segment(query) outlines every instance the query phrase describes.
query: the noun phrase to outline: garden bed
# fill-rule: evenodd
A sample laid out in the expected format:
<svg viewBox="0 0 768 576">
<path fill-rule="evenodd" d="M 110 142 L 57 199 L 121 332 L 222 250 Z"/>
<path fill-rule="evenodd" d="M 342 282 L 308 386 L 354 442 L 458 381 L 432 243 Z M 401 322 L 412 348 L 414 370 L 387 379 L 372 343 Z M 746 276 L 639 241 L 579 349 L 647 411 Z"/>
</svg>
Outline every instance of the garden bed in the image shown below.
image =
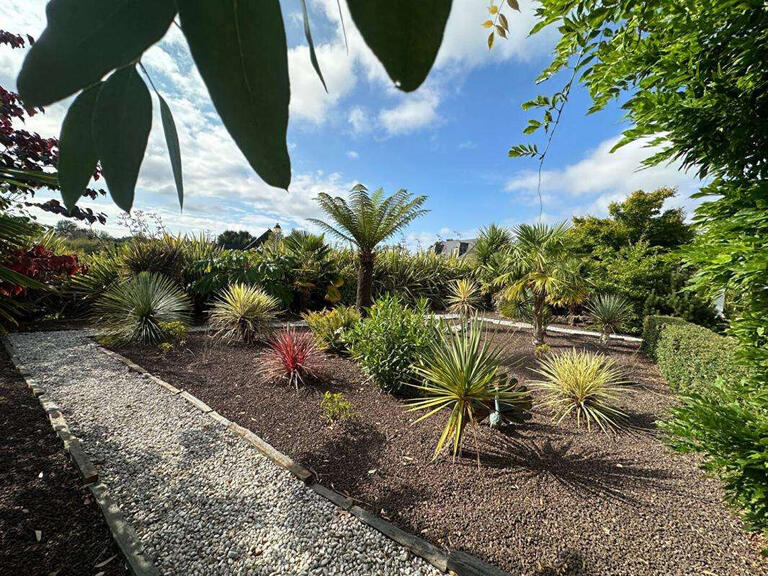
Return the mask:
<svg viewBox="0 0 768 576">
<path fill-rule="evenodd" d="M 251 430 L 316 473 L 320 481 L 404 528 L 448 549 L 468 551 L 512 573 L 594 575 L 715 574 L 719 576 L 764 573 L 756 544 L 742 529 L 736 516 L 724 507 L 718 483 L 697 470 L 697 459 L 671 453 L 658 438 L 654 423 L 673 399 L 655 366 L 629 343 L 602 348 L 624 367 L 632 383 L 621 404 L 636 430 L 613 438 L 578 428 L 571 421 L 555 426 L 546 413 L 534 406 L 532 419 L 501 433 L 482 426 L 468 432 L 464 453 L 454 464 L 447 455 L 430 462 L 443 422 L 439 417 L 412 426 L 416 414 L 406 412 L 402 402 L 381 392 L 364 378 L 351 360 L 328 355 L 316 381 L 297 392 L 291 387 L 266 381 L 261 373 L 258 346 L 218 345 L 208 334 L 193 334 L 183 349 L 164 354 L 147 347 L 124 347 L 117 350 L 174 385 L 189 391 L 226 417 Z M 507 348 L 510 369 L 523 383 L 532 380 L 535 363 L 530 334 L 497 328 L 493 337 Z M 324 421 L 319 399 L 325 391 L 340 392 L 352 403 L 356 416 L 345 424 L 330 426 Z M 548 342 L 555 352 L 572 347 L 598 349 L 595 338 L 551 334 Z"/>
<path fill-rule="evenodd" d="M 40 405 L 13 367 L 4 349 L 0 345 L 0 565 L 2 574 L 15 574 L 33 576 L 100 574 L 104 576 L 116 576 L 128 573 L 98 506 L 82 482 Z"/>
</svg>

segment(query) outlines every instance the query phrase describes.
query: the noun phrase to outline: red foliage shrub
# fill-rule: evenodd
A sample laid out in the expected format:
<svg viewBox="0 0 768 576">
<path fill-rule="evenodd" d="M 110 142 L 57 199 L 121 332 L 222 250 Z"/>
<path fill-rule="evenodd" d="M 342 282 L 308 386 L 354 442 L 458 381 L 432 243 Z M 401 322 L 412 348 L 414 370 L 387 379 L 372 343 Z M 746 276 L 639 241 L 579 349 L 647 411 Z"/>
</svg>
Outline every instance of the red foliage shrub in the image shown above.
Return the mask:
<svg viewBox="0 0 768 576">
<path fill-rule="evenodd" d="M 322 354 L 315 344 L 312 334 L 308 332 L 299 332 L 289 329 L 281 332 L 269 342 L 269 349 L 263 354 L 264 367 L 268 376 L 275 379 L 286 379 L 298 389 L 299 383 L 304 384 L 305 378 L 313 376 L 321 364 Z"/>
<path fill-rule="evenodd" d="M 75 274 L 88 272 L 79 261 L 77 255 L 58 255 L 48 250 L 43 246 L 38 244 L 29 249 L 18 249 L 12 252 L 2 259 L 2 264 L 6 267 L 44 284 L 51 284 Z M 8 297 L 17 296 L 24 292 L 26 288 L 13 284 L 0 282 L 0 294 Z"/>
</svg>

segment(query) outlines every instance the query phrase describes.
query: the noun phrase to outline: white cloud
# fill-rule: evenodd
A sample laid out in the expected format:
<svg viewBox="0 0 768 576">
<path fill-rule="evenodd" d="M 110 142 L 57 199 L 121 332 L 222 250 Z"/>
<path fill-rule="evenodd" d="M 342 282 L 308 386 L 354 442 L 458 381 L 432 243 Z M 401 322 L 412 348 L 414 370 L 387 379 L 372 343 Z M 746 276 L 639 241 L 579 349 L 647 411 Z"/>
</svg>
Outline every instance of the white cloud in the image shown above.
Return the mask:
<svg viewBox="0 0 768 576">
<path fill-rule="evenodd" d="M 648 168 L 642 166 L 642 161 L 659 149 L 647 147 L 647 141 L 637 141 L 620 148 L 614 153 L 609 152 L 621 138 L 617 136 L 602 142 L 582 160 L 559 169 L 542 171 L 541 183 L 542 198 L 544 205 L 568 204 L 569 213 L 606 215 L 610 202 L 622 200 L 633 191 L 640 189 L 650 191 L 663 186 L 678 188 L 678 197 L 670 201 L 670 206 L 683 206 L 689 211 L 699 203 L 690 200 L 690 195 L 698 190 L 703 183 L 691 173 L 681 170 L 678 163 L 660 165 Z M 505 190 L 516 194 L 531 204 L 538 204 L 538 177 L 535 171 L 525 171 L 510 178 L 505 185 Z M 567 197 L 578 199 L 578 204 L 574 207 Z"/>
<path fill-rule="evenodd" d="M 413 94 L 403 94 L 398 105 L 392 108 L 382 110 L 379 114 L 378 121 L 389 136 L 407 134 L 428 127 L 434 127 L 440 120 L 437 110 L 440 100 L 439 92 L 429 88 L 423 88 Z"/>
<path fill-rule="evenodd" d="M 349 150 L 346 154 L 349 158 L 354 159 L 355 159 L 359 158 L 359 154 L 357 151 L 353 150 Z"/>
<path fill-rule="evenodd" d="M 352 132 L 355 134 L 362 134 L 372 130 L 371 122 L 366 111 L 362 107 L 356 106 L 350 110 L 347 120 L 351 127 Z"/>
</svg>

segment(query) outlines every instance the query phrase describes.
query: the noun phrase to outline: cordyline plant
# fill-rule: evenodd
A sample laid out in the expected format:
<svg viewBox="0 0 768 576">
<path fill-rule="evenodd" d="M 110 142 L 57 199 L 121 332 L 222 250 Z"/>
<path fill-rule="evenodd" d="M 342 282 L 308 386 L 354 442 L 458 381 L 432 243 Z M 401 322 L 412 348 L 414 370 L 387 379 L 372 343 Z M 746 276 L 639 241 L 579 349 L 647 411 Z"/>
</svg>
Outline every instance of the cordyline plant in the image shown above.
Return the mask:
<svg viewBox="0 0 768 576">
<path fill-rule="evenodd" d="M 132 206 L 136 182 L 148 141 L 152 116 L 152 98 L 145 82 L 138 73 L 140 68 L 151 82 L 140 62 L 143 53 L 164 37 L 173 22 L 180 28 L 221 120 L 254 170 L 270 185 L 287 189 L 292 176 L 286 140 L 290 94 L 286 36 L 279 0 L 201 1 L 197 0 L 52 0 L 47 7 L 47 27 L 26 57 L 16 83 L 26 107 L 45 106 L 77 94 L 64 119 L 60 138 L 61 156 L 59 164 L 62 197 L 68 209 L 76 205 L 99 161 L 114 203 L 128 212 Z M 352 20 L 397 87 L 409 93 L 421 85 L 432 66 L 440 46 L 452 2 L 448 0 L 346 0 Z M 171 109 L 155 89 L 180 205 L 183 201 L 181 152 Z M 313 66 L 324 83 L 312 39 L 306 7 L 302 0 L 305 34 Z"/>
<path fill-rule="evenodd" d="M 284 379 L 298 391 L 299 385 L 304 383 L 307 378 L 313 376 L 321 365 L 322 354 L 315 344 L 313 335 L 308 332 L 297 332 L 292 329 L 288 329 L 281 332 L 268 343 L 269 349 L 263 354 L 264 370 L 268 376 L 275 379 Z"/>
<path fill-rule="evenodd" d="M 625 424 L 626 416 L 616 405 L 617 400 L 624 390 L 625 381 L 622 372 L 613 359 L 598 354 L 574 349 L 560 354 L 544 356 L 541 361 L 540 368 L 535 370 L 542 378 L 531 385 L 545 392 L 542 405 L 552 408 L 556 422 L 560 422 L 572 413 L 576 415 L 577 425 L 585 424 L 589 430 L 594 423 L 605 432 L 615 432 Z"/>
</svg>

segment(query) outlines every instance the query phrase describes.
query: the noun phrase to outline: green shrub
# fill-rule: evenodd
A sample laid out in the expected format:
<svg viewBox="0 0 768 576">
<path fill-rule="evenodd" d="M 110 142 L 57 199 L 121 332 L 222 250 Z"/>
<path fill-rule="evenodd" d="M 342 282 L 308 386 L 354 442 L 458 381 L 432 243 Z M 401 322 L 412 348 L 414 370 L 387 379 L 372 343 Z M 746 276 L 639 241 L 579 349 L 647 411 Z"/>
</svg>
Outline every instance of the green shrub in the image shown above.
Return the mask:
<svg viewBox="0 0 768 576">
<path fill-rule="evenodd" d="M 258 287 L 236 283 L 223 290 L 213 305 L 208 322 L 215 331 L 215 336 L 227 341 L 236 341 L 253 342 L 268 335 L 271 331 L 271 327 L 279 312 L 279 304 L 277 300 Z"/>
<path fill-rule="evenodd" d="M 184 256 L 180 239 L 169 235 L 166 235 L 159 239 L 134 238 L 122 251 L 122 258 L 123 264 L 133 277 L 143 272 L 150 272 L 162 274 L 180 283 L 184 262 Z"/>
<path fill-rule="evenodd" d="M 620 370 L 612 359 L 603 355 L 574 349 L 557 355 L 551 355 L 542 360 L 539 369 L 535 370 L 542 378 L 531 385 L 544 391 L 543 405 L 553 408 L 555 421 L 560 422 L 570 414 L 575 414 L 579 426 L 583 420 L 589 430 L 592 424 L 597 424 L 604 432 L 615 431 L 621 427 L 625 419 L 625 414 L 616 407 L 616 400 L 622 392 L 625 383 Z"/>
<path fill-rule="evenodd" d="M 393 394 L 399 394 L 406 391 L 405 385 L 413 383 L 416 376 L 413 366 L 439 336 L 438 323 L 433 317 L 427 317 L 427 303 L 423 301 L 413 308 L 407 306 L 399 296 L 386 296 L 377 300 L 369 310 L 369 316 L 350 329 L 346 337 L 351 353 L 366 374 L 382 389 Z"/>
<path fill-rule="evenodd" d="M 768 393 L 766 387 L 755 384 L 754 369 L 738 362 L 735 340 L 676 318 L 649 316 L 644 323 L 644 350 L 657 360 L 660 370 L 671 386 L 680 393 L 680 402 L 671 408 L 671 419 L 658 424 L 668 433 L 671 447 L 684 452 L 699 452 L 705 455 L 704 468 L 719 475 L 724 483 L 729 500 L 740 509 L 748 523 L 756 529 L 768 530 Z"/>
<path fill-rule="evenodd" d="M 329 424 L 333 424 L 337 422 L 341 422 L 350 418 L 354 415 L 352 404 L 346 399 L 342 393 L 333 393 L 326 391 L 321 401 L 320 405 L 325 418 Z"/>
<path fill-rule="evenodd" d="M 347 345 L 344 338 L 346 332 L 360 321 L 361 315 L 353 306 L 340 306 L 335 309 L 304 313 L 303 316 L 314 336 L 318 347 L 332 352 L 339 353 L 347 351 Z"/>
<path fill-rule="evenodd" d="M 188 325 L 183 322 L 177 321 L 172 321 L 170 322 L 160 322 L 159 325 L 164 337 L 164 341 L 159 345 L 163 351 L 168 351 L 175 348 L 180 347 L 185 345 L 189 330 Z"/>
<path fill-rule="evenodd" d="M 676 319 L 662 319 L 649 317 L 644 332 L 649 341 L 645 346 L 656 360 L 662 374 L 672 388 L 681 392 L 699 391 L 710 386 L 717 377 L 730 382 L 739 382 L 750 375 L 749 369 L 739 362 L 736 356 L 736 344 L 731 338 L 719 335 L 705 328 Z"/>
<path fill-rule="evenodd" d="M 671 447 L 684 452 L 699 452 L 705 454 L 704 469 L 718 474 L 724 484 L 729 501 L 740 511 L 751 527 L 764 531 L 768 530 L 768 389 L 755 387 L 746 381 L 715 379 L 705 388 L 683 395 L 680 403 L 671 409 L 671 419 L 658 425 L 670 434 Z"/>
<path fill-rule="evenodd" d="M 661 331 L 665 325 L 673 324 L 674 325 L 683 325 L 690 324 L 683 319 L 675 317 L 658 315 L 650 315 L 645 317 L 643 324 L 641 350 L 656 361 L 656 349 Z"/>
<path fill-rule="evenodd" d="M 540 360 L 547 356 L 547 355 L 551 353 L 551 348 L 548 344 L 544 343 L 536 346 L 535 349 L 534 354 L 537 359 Z"/>
<path fill-rule="evenodd" d="M 163 327 L 171 323 L 188 323 L 191 307 L 188 298 L 171 280 L 159 274 L 144 272 L 126 282 L 113 285 L 95 304 L 95 321 L 102 336 L 111 342 L 120 343 L 133 342 L 147 344 L 157 344 L 166 340 L 168 336 Z"/>
</svg>

